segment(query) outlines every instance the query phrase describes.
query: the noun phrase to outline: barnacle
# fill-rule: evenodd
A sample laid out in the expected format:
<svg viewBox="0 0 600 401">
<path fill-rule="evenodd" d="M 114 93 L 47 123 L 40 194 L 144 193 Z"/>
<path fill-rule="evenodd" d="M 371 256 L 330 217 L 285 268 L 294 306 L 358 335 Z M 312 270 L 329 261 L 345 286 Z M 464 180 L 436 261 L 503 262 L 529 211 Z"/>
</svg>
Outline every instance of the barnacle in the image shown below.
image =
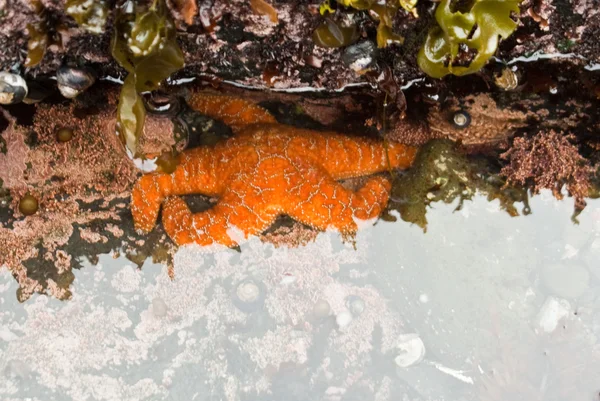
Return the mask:
<svg viewBox="0 0 600 401">
<path fill-rule="evenodd" d="M 120 97 L 118 107 L 117 128 L 120 138 L 132 155 L 136 156 L 138 139 L 142 132 L 143 123 L 145 118 L 145 110 L 140 92 L 156 90 L 161 82 L 184 65 L 184 59 L 183 54 L 176 41 L 175 34 L 175 27 L 169 16 L 167 8 L 162 0 L 155 0 L 151 6 L 147 9 L 136 8 L 134 2 L 129 0 L 118 10 L 115 25 L 115 29 L 111 42 L 111 52 L 116 61 L 130 73 L 124 83 Z"/>
<path fill-rule="evenodd" d="M 106 24 L 108 13 L 108 8 L 106 2 L 102 0 L 67 0 L 65 4 L 65 12 L 73 18 L 77 23 L 81 27 L 92 33 L 99 34 L 103 32 Z"/>
<path fill-rule="evenodd" d="M 519 0 L 475 0 L 469 10 L 460 10 L 454 0 L 442 0 L 438 6 L 435 15 L 438 26 L 433 27 L 429 32 L 424 44 L 418 53 L 418 64 L 425 73 L 435 78 L 440 78 L 448 74 L 460 76 L 473 73 L 479 71 L 494 54 L 499 42 L 499 37 L 508 38 L 516 28 L 517 24 L 511 17 L 511 13 L 519 13 Z"/>
</svg>

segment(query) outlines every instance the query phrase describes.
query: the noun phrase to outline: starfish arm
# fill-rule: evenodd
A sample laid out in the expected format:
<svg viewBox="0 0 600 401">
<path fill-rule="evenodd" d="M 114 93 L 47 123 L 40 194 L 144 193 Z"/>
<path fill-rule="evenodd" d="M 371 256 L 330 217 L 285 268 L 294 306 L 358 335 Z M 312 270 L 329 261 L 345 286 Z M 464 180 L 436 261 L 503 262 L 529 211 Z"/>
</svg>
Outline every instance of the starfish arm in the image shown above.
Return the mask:
<svg viewBox="0 0 600 401">
<path fill-rule="evenodd" d="M 169 186 L 170 179 L 169 175 L 163 174 L 146 174 L 139 179 L 134 186 L 131 197 L 131 209 L 135 230 L 139 232 L 146 233 L 150 232 L 155 226 L 160 207 Z"/>
<path fill-rule="evenodd" d="M 172 174 L 152 173 L 142 176 L 136 183 L 132 191 L 131 208 L 135 229 L 141 232 L 150 232 L 155 226 L 162 201 L 169 196 L 196 193 L 211 195 L 217 194 L 222 190 L 221 185 L 214 177 L 216 169 L 214 159 L 208 154 L 209 150 L 198 148 L 182 154 L 180 158 L 180 163 Z"/>
<path fill-rule="evenodd" d="M 230 247 L 238 245 L 230 236 L 228 230 L 234 228 L 242 231 L 245 236 L 258 234 L 270 226 L 278 215 L 278 211 L 270 207 L 266 199 L 257 194 L 255 188 L 248 182 L 237 181 L 233 183 L 214 207 L 206 211 L 193 214 L 183 200 L 178 197 L 170 197 L 163 206 L 163 225 L 167 233 L 177 245 L 195 243 L 202 246 L 216 243 Z"/>
<path fill-rule="evenodd" d="M 222 121 L 231 128 L 234 133 L 237 133 L 248 125 L 257 124 L 272 124 L 277 122 L 273 116 L 265 109 L 249 101 L 243 99 L 220 95 L 208 95 L 200 92 L 192 93 L 188 101 L 189 106 L 200 113 Z"/>
<path fill-rule="evenodd" d="M 350 191 L 337 182 L 323 169 L 300 162 L 296 162 L 300 177 L 297 184 L 289 187 L 283 204 L 283 211 L 295 219 L 305 224 L 322 230 L 333 227 L 345 234 L 354 233 L 357 229 L 356 219 L 366 220 L 377 217 L 387 205 L 391 183 L 383 177 L 373 177 L 357 192 Z"/>
<path fill-rule="evenodd" d="M 391 183 L 387 178 L 379 176 L 380 177 L 375 177 L 369 178 L 363 187 L 353 194 L 351 205 L 354 217 L 361 220 L 369 220 L 378 217 L 387 205 L 391 188 Z"/>
<path fill-rule="evenodd" d="M 192 213 L 184 200 L 179 197 L 170 197 L 165 202 L 163 206 L 162 222 L 166 232 L 173 241 L 179 246 L 194 243 L 203 246 L 210 245 L 216 243 L 232 247 L 237 246 L 236 242 L 231 239 L 227 233 L 228 225 L 227 220 L 227 216 L 216 206 L 206 211 L 197 213 Z"/>
<path fill-rule="evenodd" d="M 390 143 L 386 146 L 383 142 L 364 138 L 354 138 L 338 134 L 328 135 L 321 159 L 324 167 L 336 180 L 346 178 L 366 175 L 384 171 L 394 168 L 407 169 L 412 163 L 416 154 L 416 148 L 398 143 Z"/>
<path fill-rule="evenodd" d="M 331 132 L 316 133 L 311 131 L 286 127 L 288 131 L 292 133 L 293 138 L 287 146 L 289 153 L 314 158 L 335 180 L 366 175 L 384 171 L 394 168 L 408 168 L 414 160 L 417 148 L 402 144 L 391 142 L 387 144 L 370 138 L 351 137 L 337 133 Z"/>
</svg>

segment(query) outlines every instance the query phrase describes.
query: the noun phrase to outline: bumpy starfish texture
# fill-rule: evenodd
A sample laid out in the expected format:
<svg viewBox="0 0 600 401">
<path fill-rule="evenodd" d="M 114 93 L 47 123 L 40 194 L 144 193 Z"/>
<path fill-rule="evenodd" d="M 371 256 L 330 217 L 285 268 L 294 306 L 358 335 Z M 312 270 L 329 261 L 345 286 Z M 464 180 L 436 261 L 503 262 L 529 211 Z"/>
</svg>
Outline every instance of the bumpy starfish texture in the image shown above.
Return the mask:
<svg viewBox="0 0 600 401">
<path fill-rule="evenodd" d="M 337 180 L 353 177 L 369 175 L 392 168 L 408 168 L 413 162 L 416 148 L 395 143 L 385 146 L 383 142 L 328 132 L 319 132 L 296 128 L 277 123 L 273 116 L 259 106 L 241 99 L 195 93 L 188 101 L 191 107 L 203 114 L 221 120 L 231 128 L 235 135 L 213 147 L 201 147 L 188 150 L 179 155 L 179 164 L 172 174 L 150 173 L 140 178 L 133 189 L 131 207 L 135 228 L 142 232 L 150 232 L 154 227 L 162 204 L 162 222 L 167 233 L 177 245 L 193 243 L 204 245 L 216 243 L 232 247 L 238 244 L 228 235 L 228 229 L 235 227 L 243 232 L 245 236 L 258 234 L 270 226 L 278 215 L 286 214 L 303 223 L 322 230 L 332 227 L 346 234 L 352 234 L 358 229 L 355 219 L 366 220 L 377 217 L 387 204 L 391 184 L 389 180 L 379 176 L 371 177 L 361 189 L 355 192 L 345 189 Z M 218 203 L 209 210 L 193 214 L 179 194 L 201 194 L 219 197 Z"/>
</svg>

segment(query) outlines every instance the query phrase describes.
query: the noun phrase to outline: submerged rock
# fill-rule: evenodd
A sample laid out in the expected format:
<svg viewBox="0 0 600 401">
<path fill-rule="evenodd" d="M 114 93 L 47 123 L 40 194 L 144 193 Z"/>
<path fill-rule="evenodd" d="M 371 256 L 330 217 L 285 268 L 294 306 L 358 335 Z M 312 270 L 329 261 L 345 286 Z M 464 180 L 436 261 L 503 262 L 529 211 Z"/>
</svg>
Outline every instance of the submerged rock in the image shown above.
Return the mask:
<svg viewBox="0 0 600 401">
<path fill-rule="evenodd" d="M 542 280 L 546 288 L 553 294 L 565 298 L 576 298 L 582 295 L 589 286 L 590 273 L 582 266 L 551 265 L 543 268 L 541 275 Z"/>
</svg>

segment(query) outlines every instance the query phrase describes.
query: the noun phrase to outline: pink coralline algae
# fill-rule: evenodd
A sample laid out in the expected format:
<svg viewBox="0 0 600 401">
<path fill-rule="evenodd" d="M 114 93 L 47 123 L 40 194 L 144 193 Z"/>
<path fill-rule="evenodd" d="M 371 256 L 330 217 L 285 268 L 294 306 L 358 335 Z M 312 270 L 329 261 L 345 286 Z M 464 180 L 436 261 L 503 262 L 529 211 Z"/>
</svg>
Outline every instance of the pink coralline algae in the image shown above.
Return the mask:
<svg viewBox="0 0 600 401">
<path fill-rule="evenodd" d="M 26 166 L 25 161 L 28 156 L 28 147 L 25 145 L 23 132 L 15 127 L 15 120 L 7 113 L 1 110 L 0 112 L 9 122 L 9 127 L 5 129 L 1 136 L 7 147 L 1 150 L 5 150 L 5 152 L 0 152 L 0 175 L 1 185 L 5 187 L 17 187 L 24 184 L 23 176 Z"/>
</svg>

